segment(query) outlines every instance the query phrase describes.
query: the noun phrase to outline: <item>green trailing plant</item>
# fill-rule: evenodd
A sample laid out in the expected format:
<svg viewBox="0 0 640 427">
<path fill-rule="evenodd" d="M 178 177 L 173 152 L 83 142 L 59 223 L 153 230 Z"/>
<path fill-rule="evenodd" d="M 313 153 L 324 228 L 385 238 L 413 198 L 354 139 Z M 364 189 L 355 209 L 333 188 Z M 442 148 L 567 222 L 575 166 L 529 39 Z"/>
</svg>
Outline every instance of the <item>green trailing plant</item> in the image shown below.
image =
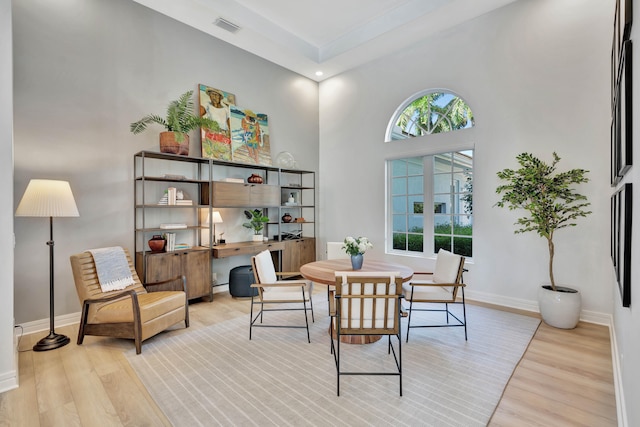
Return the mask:
<svg viewBox="0 0 640 427">
<path fill-rule="evenodd" d="M 554 249 L 554 233 L 559 229 L 576 225 L 575 220 L 580 217 L 585 217 L 592 212 L 585 209 L 589 205 L 586 196 L 580 194 L 573 189 L 571 185 L 585 183 L 590 180 L 584 176 L 589 172 L 583 169 L 574 169 L 564 172 L 556 172 L 556 167 L 561 158 L 554 152 L 552 164 L 548 164 L 529 153 L 519 154 L 516 159 L 520 165 L 520 170 L 507 169 L 497 172 L 498 178 L 506 183 L 497 187 L 496 193 L 502 194 L 502 199 L 495 204 L 500 207 L 507 207 L 511 210 L 522 209 L 527 210 L 529 215 L 518 219 L 515 224 L 520 227 L 514 233 L 522 233 L 534 231 L 547 240 L 549 252 L 549 276 L 552 290 L 557 291 L 553 271 Z"/>
<path fill-rule="evenodd" d="M 255 235 L 259 235 L 263 229 L 265 224 L 269 221 L 269 217 L 264 215 L 260 209 L 255 209 L 252 211 L 245 210 L 244 213 L 246 217 L 251 221 L 244 223 L 243 222 L 243 226 L 247 228 L 253 229 Z"/>
<path fill-rule="evenodd" d="M 208 118 L 198 116 L 195 112 L 194 103 L 192 99 L 193 89 L 180 96 L 177 100 L 171 101 L 167 108 L 166 117 L 164 118 L 158 115 L 152 114 L 147 115 L 138 121 L 130 124 L 130 131 L 134 134 L 138 134 L 146 130 L 149 124 L 158 124 L 164 127 L 167 131 L 176 132 L 176 141 L 181 142 L 184 140 L 184 135 L 199 127 L 204 127 L 209 129 L 213 129 L 217 126 L 215 122 Z"/>
</svg>

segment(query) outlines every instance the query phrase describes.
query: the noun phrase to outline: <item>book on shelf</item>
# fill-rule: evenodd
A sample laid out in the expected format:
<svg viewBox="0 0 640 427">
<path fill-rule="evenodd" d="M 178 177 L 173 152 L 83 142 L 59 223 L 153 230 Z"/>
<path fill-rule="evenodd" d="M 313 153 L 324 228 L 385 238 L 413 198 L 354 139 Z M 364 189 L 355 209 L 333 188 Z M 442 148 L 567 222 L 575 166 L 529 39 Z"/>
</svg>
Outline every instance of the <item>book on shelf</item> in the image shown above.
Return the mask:
<svg viewBox="0 0 640 427">
<path fill-rule="evenodd" d="M 240 178 L 234 178 L 226 177 L 228 178 L 223 178 L 222 181 L 227 182 L 239 183 L 243 183 L 245 182 L 244 179 Z"/>
<path fill-rule="evenodd" d="M 168 252 L 173 251 L 175 246 L 175 233 L 165 233 L 166 244 L 165 249 Z"/>
<path fill-rule="evenodd" d="M 164 224 L 160 224 L 160 228 L 163 229 L 183 229 L 187 228 L 187 225 L 183 223 L 162 223 Z"/>
<path fill-rule="evenodd" d="M 177 189 L 174 187 L 169 187 L 167 191 L 168 195 L 168 205 L 176 205 L 177 195 Z"/>
<path fill-rule="evenodd" d="M 176 201 L 176 205 L 185 206 L 191 206 L 193 205 L 193 201 L 192 200 L 184 199 L 182 200 L 178 200 Z"/>
</svg>

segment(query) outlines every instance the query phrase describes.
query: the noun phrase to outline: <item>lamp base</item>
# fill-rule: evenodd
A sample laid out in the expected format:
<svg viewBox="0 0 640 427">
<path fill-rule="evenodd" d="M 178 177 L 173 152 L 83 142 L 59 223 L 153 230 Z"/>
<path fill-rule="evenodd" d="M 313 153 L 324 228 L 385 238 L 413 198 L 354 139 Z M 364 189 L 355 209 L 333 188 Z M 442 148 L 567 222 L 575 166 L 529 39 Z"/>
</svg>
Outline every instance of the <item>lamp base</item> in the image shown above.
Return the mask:
<svg viewBox="0 0 640 427">
<path fill-rule="evenodd" d="M 49 335 L 43 338 L 33 347 L 33 351 L 46 351 L 55 349 L 64 346 L 70 342 L 70 340 L 67 336 L 56 333 L 52 331 Z"/>
</svg>

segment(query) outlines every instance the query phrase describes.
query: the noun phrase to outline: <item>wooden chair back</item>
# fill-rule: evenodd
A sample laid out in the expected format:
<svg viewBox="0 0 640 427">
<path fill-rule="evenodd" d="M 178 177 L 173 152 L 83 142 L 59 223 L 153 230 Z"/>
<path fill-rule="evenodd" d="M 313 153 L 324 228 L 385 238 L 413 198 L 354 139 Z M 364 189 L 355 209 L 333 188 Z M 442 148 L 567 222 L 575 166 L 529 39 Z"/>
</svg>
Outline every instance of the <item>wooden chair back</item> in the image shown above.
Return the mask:
<svg viewBox="0 0 640 427">
<path fill-rule="evenodd" d="M 402 293 L 402 277 L 399 272 L 366 272 L 360 273 L 349 271 L 336 272 L 336 323 L 335 327 L 341 335 L 381 335 L 398 334 L 400 326 L 400 300 Z"/>
</svg>

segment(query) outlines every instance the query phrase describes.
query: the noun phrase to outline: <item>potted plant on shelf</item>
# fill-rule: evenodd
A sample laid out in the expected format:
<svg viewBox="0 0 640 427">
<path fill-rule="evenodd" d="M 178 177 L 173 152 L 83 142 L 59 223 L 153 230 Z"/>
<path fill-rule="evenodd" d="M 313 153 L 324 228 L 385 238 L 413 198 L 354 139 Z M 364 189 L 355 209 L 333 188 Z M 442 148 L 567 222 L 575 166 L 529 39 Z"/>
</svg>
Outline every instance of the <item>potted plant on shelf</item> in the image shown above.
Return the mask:
<svg viewBox="0 0 640 427">
<path fill-rule="evenodd" d="M 516 158 L 521 167 L 517 170 L 505 169 L 497 173 L 498 178 L 506 183 L 497 187 L 496 193 L 502 194 L 502 199 L 495 204 L 500 207 L 507 207 L 511 210 L 524 209 L 529 215 L 518 219 L 515 224 L 519 227 L 514 233 L 534 231 L 547 240 L 549 254 L 549 264 L 548 268 L 550 284 L 542 286 L 538 294 L 538 301 L 541 316 L 546 323 L 555 327 L 567 329 L 573 328 L 578 324 L 581 308 L 581 297 L 576 289 L 556 285 L 553 269 L 554 255 L 555 251 L 553 239 L 556 231 L 562 228 L 576 226 L 575 220 L 580 217 L 585 217 L 592 212 L 585 209 L 589 204 L 586 197 L 573 190 L 572 185 L 589 182 L 585 176 L 588 171 L 583 169 L 574 169 L 564 172 L 555 172 L 560 158 L 554 151 L 553 161 L 550 165 L 528 153 L 519 154 Z"/>
<path fill-rule="evenodd" d="M 210 119 L 205 117 L 201 117 L 195 114 L 194 103 L 192 99 L 193 91 L 191 90 L 180 96 L 177 100 L 170 102 L 166 114 L 166 119 L 158 115 L 150 114 L 135 122 L 130 124 L 130 129 L 133 134 L 137 134 L 146 130 L 148 124 L 155 123 L 165 127 L 166 131 L 160 133 L 160 152 L 167 153 L 185 155 L 189 154 L 189 132 L 201 126 L 207 128 L 213 128 L 217 125 Z"/>
<path fill-rule="evenodd" d="M 253 241 L 263 241 L 262 231 L 265 224 L 269 221 L 269 217 L 264 215 L 260 209 L 255 209 L 252 211 L 245 210 L 244 213 L 246 217 L 251 221 L 242 224 L 247 228 L 253 229 L 254 233 L 253 237 Z"/>
</svg>

